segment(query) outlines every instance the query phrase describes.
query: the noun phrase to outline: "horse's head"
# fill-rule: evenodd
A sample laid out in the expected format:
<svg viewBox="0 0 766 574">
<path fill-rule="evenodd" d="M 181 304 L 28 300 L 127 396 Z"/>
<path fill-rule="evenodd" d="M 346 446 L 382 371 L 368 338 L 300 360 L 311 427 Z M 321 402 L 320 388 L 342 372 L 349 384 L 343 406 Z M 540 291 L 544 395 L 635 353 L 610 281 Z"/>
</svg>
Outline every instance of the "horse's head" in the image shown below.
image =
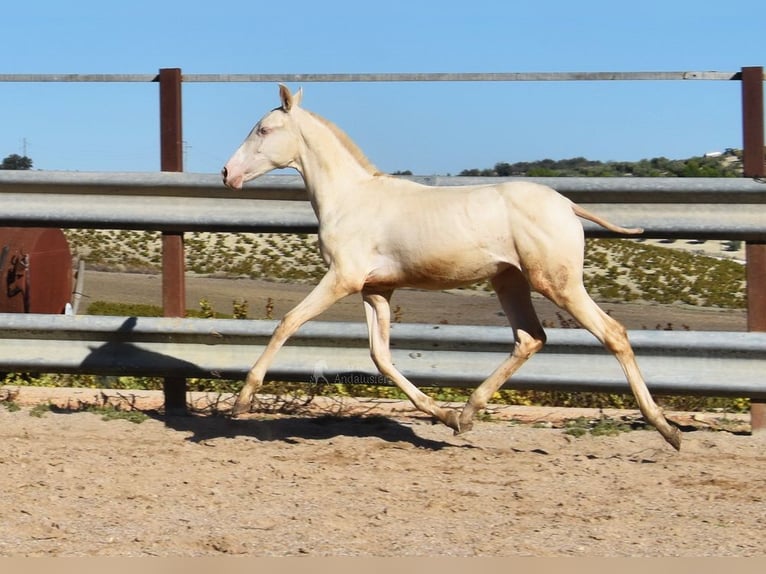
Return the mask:
<svg viewBox="0 0 766 574">
<path fill-rule="evenodd" d="M 299 150 L 299 134 L 292 115 L 295 109 L 299 106 L 302 94 L 301 89 L 293 95 L 285 85 L 280 84 L 279 89 L 281 106 L 266 114 L 255 126 L 245 140 L 228 161 L 222 171 L 223 181 L 225 185 L 233 189 L 241 189 L 244 183 L 277 168 L 293 167 Z"/>
</svg>

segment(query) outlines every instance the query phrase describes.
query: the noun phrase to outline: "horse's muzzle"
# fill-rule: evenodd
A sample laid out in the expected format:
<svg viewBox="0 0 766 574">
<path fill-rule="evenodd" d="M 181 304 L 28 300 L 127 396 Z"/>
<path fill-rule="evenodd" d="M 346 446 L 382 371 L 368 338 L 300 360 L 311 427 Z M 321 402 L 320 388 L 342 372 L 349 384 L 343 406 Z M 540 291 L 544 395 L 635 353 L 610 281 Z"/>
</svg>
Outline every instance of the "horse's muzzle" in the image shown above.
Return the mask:
<svg viewBox="0 0 766 574">
<path fill-rule="evenodd" d="M 236 172 L 232 173 L 225 166 L 221 172 L 223 183 L 225 186 L 233 190 L 241 190 L 244 183 L 245 179 L 243 175 Z"/>
</svg>

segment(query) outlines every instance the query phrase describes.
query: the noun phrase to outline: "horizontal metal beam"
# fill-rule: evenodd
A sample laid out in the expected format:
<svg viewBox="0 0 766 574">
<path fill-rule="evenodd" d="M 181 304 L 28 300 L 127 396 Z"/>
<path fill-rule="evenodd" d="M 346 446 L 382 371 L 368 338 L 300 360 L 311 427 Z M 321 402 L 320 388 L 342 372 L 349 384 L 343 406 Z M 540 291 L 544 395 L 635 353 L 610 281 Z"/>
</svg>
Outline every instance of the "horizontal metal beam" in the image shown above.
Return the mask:
<svg viewBox="0 0 766 574">
<path fill-rule="evenodd" d="M 184 74 L 181 80 L 185 82 L 320 82 L 326 83 L 339 82 L 470 82 L 498 81 L 502 82 L 523 81 L 630 81 L 637 80 L 660 81 L 701 80 L 741 80 L 741 72 L 711 71 L 667 71 L 665 72 L 536 72 L 440 73 L 357 73 L 349 74 L 327 73 L 247 74 Z M 158 82 L 158 74 L 0 74 L 0 82 Z"/>
<path fill-rule="evenodd" d="M 653 81 L 682 80 L 740 80 L 740 72 L 690 71 L 677 72 L 510 72 L 488 73 L 369 73 L 347 74 L 184 74 L 184 82 L 408 82 L 477 82 L 492 81 L 496 82 L 533 81 L 622 81 L 645 80 Z"/>
<path fill-rule="evenodd" d="M 285 201 L 134 196 L 105 196 L 46 194 L 21 195 L 13 194 L 0 194 L 0 226 L 36 226 L 74 228 L 151 230 L 175 232 L 202 231 L 310 233 L 317 231 L 317 220 L 309 204 L 304 201 Z"/>
<path fill-rule="evenodd" d="M 286 200 L 308 200 L 302 178 L 298 175 L 264 175 L 248 183 L 240 192 L 223 187 L 221 175 L 183 172 L 92 172 L 0 170 L 0 194 L 27 193 L 118 195 L 125 195 Z M 744 178 L 695 178 L 573 177 L 538 177 L 401 176 L 406 179 L 430 186 L 492 185 L 507 182 L 534 182 L 551 187 L 578 203 L 654 203 L 715 204 L 766 203 L 766 181 Z"/>
<path fill-rule="evenodd" d="M 176 231 L 268 232 L 303 233 L 316 231 L 317 220 L 308 202 L 302 180 L 298 176 L 282 175 L 265 176 L 248 185 L 241 193 L 224 188 L 217 175 L 161 172 L 153 173 L 101 173 L 0 171 L 0 225 Z M 646 238 L 737 239 L 756 242 L 766 239 L 766 185 L 757 181 L 737 178 L 539 178 L 525 180 L 553 186 L 570 198 L 620 225 L 644 227 Z M 520 178 L 412 177 L 417 181 L 429 185 L 485 184 L 520 180 Z M 593 237 L 610 237 L 615 235 L 585 220 L 586 235 Z"/>
<path fill-rule="evenodd" d="M 73 73 L 71 74 L 0 74 L 0 82 L 40 83 L 57 82 L 64 83 L 83 82 L 92 83 L 113 82 L 117 83 L 132 82 L 145 83 L 158 81 L 159 76 L 157 73 L 151 74 L 81 74 Z"/>
<path fill-rule="evenodd" d="M 242 378 L 264 347 L 277 322 L 233 320 L 0 314 L 0 371 L 25 372 L 67 372 L 83 374 Z M 766 398 L 766 333 L 631 331 L 629 335 L 650 388 L 655 393 Z M 410 324 L 392 325 L 392 352 L 398 368 L 417 385 L 474 387 L 498 365 L 512 348 L 511 330 L 499 327 Z M 335 322 L 311 322 L 305 325 L 280 353 L 269 373 L 270 380 L 311 381 L 323 378 L 330 382 L 389 384 L 377 372 L 367 352 L 367 330 L 364 324 Z M 629 393 L 629 389 L 617 361 L 586 331 L 550 328 L 548 345 L 509 381 L 508 388 Z"/>
<path fill-rule="evenodd" d="M 184 172 L 110 172 L 26 171 L 0 170 L 0 193 L 105 195 L 110 196 L 189 197 L 212 198 L 294 200 L 307 201 L 307 197 L 303 181 L 299 175 L 265 175 L 250 183 L 241 191 L 233 191 L 223 185 L 220 174 L 204 174 Z"/>
<path fill-rule="evenodd" d="M 766 181 L 742 178 L 688 178 L 666 177 L 507 177 L 451 177 L 433 176 L 411 178 L 427 185 L 439 186 L 484 185 L 506 182 L 528 181 L 552 187 L 575 202 L 586 204 L 602 203 L 687 204 L 766 204 Z"/>
</svg>

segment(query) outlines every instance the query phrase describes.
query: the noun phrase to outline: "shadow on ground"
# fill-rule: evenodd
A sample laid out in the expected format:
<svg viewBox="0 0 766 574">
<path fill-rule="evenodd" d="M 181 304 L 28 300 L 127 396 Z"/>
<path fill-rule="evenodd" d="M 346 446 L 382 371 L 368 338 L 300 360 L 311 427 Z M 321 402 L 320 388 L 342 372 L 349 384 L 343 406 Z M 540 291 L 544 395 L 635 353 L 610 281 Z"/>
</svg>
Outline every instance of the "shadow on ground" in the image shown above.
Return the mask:
<svg viewBox="0 0 766 574">
<path fill-rule="evenodd" d="M 391 443 L 402 442 L 408 443 L 415 447 L 430 450 L 440 450 L 444 448 L 469 445 L 456 445 L 449 442 L 423 438 L 416 433 L 411 426 L 383 416 L 333 415 L 308 416 L 302 415 L 264 418 L 232 419 L 225 416 L 202 416 L 196 415 L 176 416 L 153 413 L 152 417 L 174 430 L 191 433 L 188 441 L 199 442 L 219 438 L 249 437 L 261 441 L 282 441 L 289 444 L 307 440 L 326 440 L 341 436 L 358 437 L 375 437 Z"/>
</svg>

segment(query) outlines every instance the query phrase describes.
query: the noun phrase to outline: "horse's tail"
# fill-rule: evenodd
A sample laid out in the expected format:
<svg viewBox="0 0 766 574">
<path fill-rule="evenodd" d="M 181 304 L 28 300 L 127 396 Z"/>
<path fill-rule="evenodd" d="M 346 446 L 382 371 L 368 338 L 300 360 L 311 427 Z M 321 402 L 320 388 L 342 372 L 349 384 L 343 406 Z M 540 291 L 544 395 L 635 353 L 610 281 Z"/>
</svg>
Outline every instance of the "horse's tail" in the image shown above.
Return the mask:
<svg viewBox="0 0 766 574">
<path fill-rule="evenodd" d="M 622 234 L 631 235 L 636 235 L 644 232 L 644 228 L 627 228 L 616 225 L 588 211 L 575 203 L 572 203 L 572 208 L 575 214 L 580 217 L 591 221 L 611 231 Z"/>
</svg>

